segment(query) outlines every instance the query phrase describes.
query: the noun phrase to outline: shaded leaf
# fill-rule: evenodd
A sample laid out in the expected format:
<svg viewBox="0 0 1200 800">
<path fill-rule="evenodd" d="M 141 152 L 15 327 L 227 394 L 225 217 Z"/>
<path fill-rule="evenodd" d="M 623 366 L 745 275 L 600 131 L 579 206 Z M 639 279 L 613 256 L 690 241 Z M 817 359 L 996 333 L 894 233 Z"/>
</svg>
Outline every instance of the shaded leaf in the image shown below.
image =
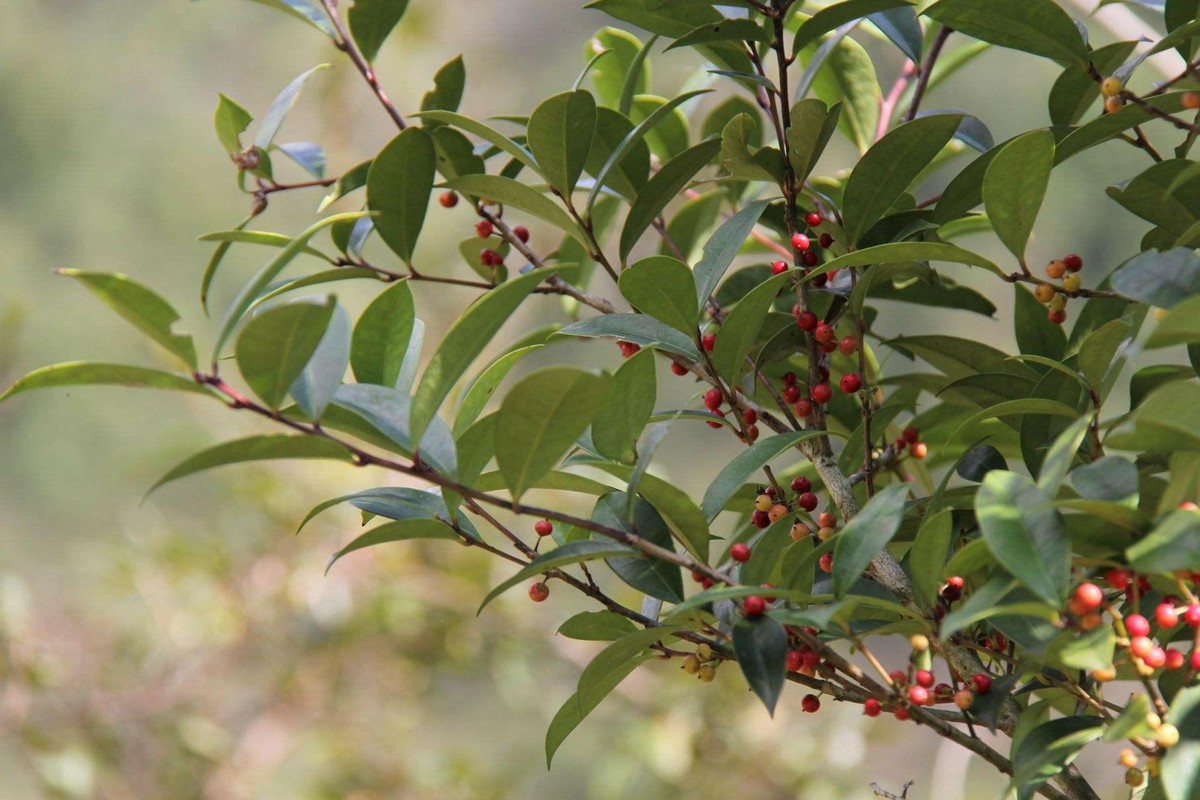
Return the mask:
<svg viewBox="0 0 1200 800">
<path fill-rule="evenodd" d="M 743 619 L 733 626 L 732 641 L 739 666 L 749 685 L 762 702 L 772 717 L 782 691 L 786 676 L 785 661 L 788 648 L 788 635 L 782 624 L 766 616 L 753 619 Z"/>
<path fill-rule="evenodd" d="M 999 562 L 1039 597 L 1056 607 L 1063 605 L 1070 578 L 1071 546 L 1060 516 L 1049 498 L 1030 479 L 1012 472 L 994 471 L 986 476 L 976 496 L 975 509 L 984 540 Z"/>
<path fill-rule="evenodd" d="M 221 444 L 205 450 L 185 460 L 172 469 L 151 486 L 147 494 L 168 483 L 199 472 L 221 466 L 264 460 L 285 459 L 328 459 L 351 463 L 353 458 L 344 447 L 328 440 L 300 435 L 278 434 L 252 436 Z"/>
<path fill-rule="evenodd" d="M 897 533 L 905 511 L 906 498 L 911 488 L 906 484 L 902 483 L 882 489 L 864 505 L 860 512 L 837 534 L 833 564 L 833 593 L 839 599 L 845 596 L 874 559 Z"/>
</svg>

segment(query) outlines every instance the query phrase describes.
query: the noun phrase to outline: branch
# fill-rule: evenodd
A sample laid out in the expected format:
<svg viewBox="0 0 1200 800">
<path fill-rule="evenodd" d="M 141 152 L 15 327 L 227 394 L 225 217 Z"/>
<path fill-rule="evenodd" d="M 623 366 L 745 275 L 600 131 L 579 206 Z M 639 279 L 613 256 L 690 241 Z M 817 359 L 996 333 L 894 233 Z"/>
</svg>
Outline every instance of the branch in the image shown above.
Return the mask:
<svg viewBox="0 0 1200 800">
<path fill-rule="evenodd" d="M 365 59 L 345 27 L 337 10 L 337 0 L 322 0 L 323 6 L 337 34 L 337 38 L 334 41 L 336 47 L 347 54 L 366 81 L 381 104 L 399 129 L 403 130 L 407 128 L 407 124 L 383 90 L 372 67 Z"/>
</svg>

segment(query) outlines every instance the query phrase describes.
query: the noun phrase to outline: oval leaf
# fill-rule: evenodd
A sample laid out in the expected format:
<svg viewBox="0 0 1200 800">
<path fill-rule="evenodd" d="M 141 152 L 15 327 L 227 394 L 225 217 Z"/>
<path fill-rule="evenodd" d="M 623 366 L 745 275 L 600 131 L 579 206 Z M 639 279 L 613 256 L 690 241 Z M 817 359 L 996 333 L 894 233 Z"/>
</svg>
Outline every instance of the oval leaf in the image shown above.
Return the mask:
<svg viewBox="0 0 1200 800">
<path fill-rule="evenodd" d="M 376 214 L 373 221 L 381 238 L 407 265 L 411 263 L 417 240 L 425 219 L 430 195 L 434 186 L 436 167 L 436 154 L 432 136 L 423 128 L 408 128 L 396 136 L 375 158 L 369 171 L 367 183 L 367 204 Z"/>
</svg>

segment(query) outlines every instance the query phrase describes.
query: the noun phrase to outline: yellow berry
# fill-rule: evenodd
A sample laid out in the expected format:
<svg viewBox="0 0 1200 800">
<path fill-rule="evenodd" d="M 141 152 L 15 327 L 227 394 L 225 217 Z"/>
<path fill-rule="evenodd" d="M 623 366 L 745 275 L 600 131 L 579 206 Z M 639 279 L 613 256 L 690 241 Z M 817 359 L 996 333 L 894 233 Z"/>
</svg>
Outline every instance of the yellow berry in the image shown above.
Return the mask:
<svg viewBox="0 0 1200 800">
<path fill-rule="evenodd" d="M 697 646 L 696 653 L 696 657 L 702 661 L 707 661 L 711 659 L 713 654 L 710 646 L 706 644 L 701 644 Z"/>
<path fill-rule="evenodd" d="M 1159 729 L 1163 724 L 1159 715 L 1153 712 L 1147 712 L 1145 719 L 1146 724 L 1151 728 L 1155 730 Z"/>
<path fill-rule="evenodd" d="M 1117 673 L 1115 667 L 1110 665 L 1104 668 L 1096 669 L 1091 672 L 1091 677 L 1096 681 L 1100 683 L 1109 682 L 1116 679 Z"/>
<path fill-rule="evenodd" d="M 836 528 L 826 527 L 818 529 L 818 538 L 822 541 L 828 541 L 836 532 Z"/>
<path fill-rule="evenodd" d="M 1124 83 L 1118 78 L 1110 76 L 1102 81 L 1100 89 L 1103 96 L 1110 98 L 1117 96 L 1124 90 Z"/>
<path fill-rule="evenodd" d="M 701 668 L 700 659 L 695 655 L 689 655 L 684 658 L 682 669 L 688 674 L 696 674 Z"/>
<path fill-rule="evenodd" d="M 706 683 L 714 681 L 716 669 L 709 665 L 704 665 L 698 671 L 698 676 L 701 681 Z"/>
<path fill-rule="evenodd" d="M 756 510 L 763 512 L 766 512 L 770 510 L 774 502 L 771 497 L 765 494 L 761 494 L 756 497 L 755 504 Z"/>
<path fill-rule="evenodd" d="M 1063 277 L 1062 284 L 1065 290 L 1072 293 L 1077 292 L 1081 286 L 1081 277 L 1076 273 L 1069 273 Z"/>
<path fill-rule="evenodd" d="M 1177 744 L 1180 739 L 1180 733 L 1176 727 L 1170 723 L 1163 723 L 1158 729 L 1155 734 L 1155 740 L 1160 747 L 1169 748 Z"/>
<path fill-rule="evenodd" d="M 1147 758 L 1146 765 L 1146 770 L 1151 777 L 1158 777 L 1160 770 L 1160 762 L 1158 756 L 1151 756 Z"/>
<path fill-rule="evenodd" d="M 1057 311 L 1061 311 L 1065 309 L 1067 304 L 1067 298 L 1061 294 L 1056 294 L 1054 298 L 1052 298 L 1050 305 L 1051 310 Z"/>
<path fill-rule="evenodd" d="M 1161 321 L 1168 315 L 1169 311 L 1164 308 L 1154 308 L 1154 317 L 1156 321 Z"/>
<path fill-rule="evenodd" d="M 1126 768 L 1131 769 L 1137 766 L 1139 759 L 1137 755 L 1132 749 L 1126 748 L 1120 753 L 1119 762 L 1121 766 Z"/>
<path fill-rule="evenodd" d="M 1055 294 L 1054 288 L 1048 284 L 1039 284 L 1034 292 L 1035 297 L 1040 303 L 1045 304 L 1049 303 L 1053 298 Z"/>
<path fill-rule="evenodd" d="M 915 634 L 910 637 L 910 644 L 913 650 L 919 652 L 927 651 L 930 645 L 929 639 L 924 634 Z"/>
</svg>

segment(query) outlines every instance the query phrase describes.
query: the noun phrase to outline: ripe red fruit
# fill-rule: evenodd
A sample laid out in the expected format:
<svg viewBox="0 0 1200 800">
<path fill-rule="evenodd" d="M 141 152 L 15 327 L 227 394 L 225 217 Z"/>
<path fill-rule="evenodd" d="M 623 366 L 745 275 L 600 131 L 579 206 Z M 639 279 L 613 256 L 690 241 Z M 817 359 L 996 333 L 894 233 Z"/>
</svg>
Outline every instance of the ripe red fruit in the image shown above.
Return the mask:
<svg viewBox="0 0 1200 800">
<path fill-rule="evenodd" d="M 704 334 L 701 338 L 701 343 L 704 350 L 711 353 L 714 349 L 716 336 L 710 333 L 708 334 Z"/>
<path fill-rule="evenodd" d="M 1048 309 L 1047 316 L 1048 321 L 1056 325 L 1064 324 L 1067 318 L 1067 313 L 1065 309 L 1060 310 Z"/>
<path fill-rule="evenodd" d="M 492 235 L 494 231 L 492 223 L 486 219 L 478 222 L 475 227 L 477 236 L 482 239 L 487 239 Z"/>
<path fill-rule="evenodd" d="M 838 349 L 838 346 L 836 342 L 828 342 L 819 344 L 820 350 L 825 353 L 832 353 Z"/>
<path fill-rule="evenodd" d="M 1190 655 L 1190 665 L 1193 670 L 1200 671 L 1200 649 L 1194 649 Z"/>
<path fill-rule="evenodd" d="M 820 321 L 816 314 L 810 311 L 803 311 L 797 318 L 797 325 L 802 330 L 812 332 L 817 328 Z"/>
<path fill-rule="evenodd" d="M 1167 658 L 1165 650 L 1157 646 L 1153 646 L 1150 650 L 1143 658 L 1144 663 L 1152 669 L 1158 669 L 1165 665 Z"/>
<path fill-rule="evenodd" d="M 1073 598 L 1085 612 L 1099 608 L 1103 602 L 1104 598 L 1103 590 L 1095 584 L 1090 582 L 1084 583 L 1077 587 L 1073 594 Z"/>
<path fill-rule="evenodd" d="M 823 220 L 820 214 L 816 212 L 807 212 L 805 219 L 806 223 L 811 227 L 816 227 L 820 225 Z"/>
<path fill-rule="evenodd" d="M 535 532 L 537 535 L 542 537 L 550 535 L 553 531 L 553 525 L 548 519 L 542 519 L 535 522 L 534 527 Z"/>
<path fill-rule="evenodd" d="M 892 712 L 895 719 L 899 721 L 908 721 L 911 717 L 909 710 L 902 706 L 897 706 Z"/>
<path fill-rule="evenodd" d="M 1124 620 L 1126 631 L 1130 637 L 1144 637 L 1149 636 L 1151 628 L 1149 621 L 1144 616 L 1137 614 L 1125 616 Z"/>
<path fill-rule="evenodd" d="M 787 672 L 798 672 L 803 665 L 803 661 L 801 653 L 796 650 L 788 650 L 786 657 L 785 663 Z"/>
<path fill-rule="evenodd" d="M 798 386 L 794 385 L 790 385 L 785 387 L 782 393 L 784 401 L 792 405 L 801 399 L 801 392 Z"/>
<path fill-rule="evenodd" d="M 811 246 L 811 242 L 808 236 L 802 233 L 797 233 L 793 235 L 791 240 L 793 248 L 799 251 L 807 251 Z"/>
<path fill-rule="evenodd" d="M 841 391 L 847 394 L 853 394 L 859 391 L 862 386 L 862 379 L 856 374 L 850 373 L 843 376 L 839 383 Z"/>
<path fill-rule="evenodd" d="M 811 394 L 812 401 L 816 404 L 826 404 L 832 397 L 832 388 L 826 383 L 821 383 L 813 387 Z"/>
<path fill-rule="evenodd" d="M 799 476 L 792 480 L 791 487 L 794 492 L 801 493 L 810 492 L 811 488 L 811 482 L 807 477 Z M 1196 607 L 1200 610 L 1200 605 Z"/>
<path fill-rule="evenodd" d="M 752 425 L 756 423 L 758 418 L 758 412 L 753 408 L 748 408 L 744 410 L 742 415 L 744 423 L 748 425 Z"/>
<path fill-rule="evenodd" d="M 527 243 L 530 238 L 530 232 L 524 225 L 518 225 L 512 228 L 513 234 L 523 243 Z"/>
<path fill-rule="evenodd" d="M 833 236 L 828 233 L 822 233 L 819 238 L 819 245 L 823 248 L 827 248 L 831 246 L 834 241 Z"/>
<path fill-rule="evenodd" d="M 1158 625 L 1163 628 L 1173 628 L 1179 624 L 1179 616 L 1174 607 L 1171 603 L 1164 602 L 1158 606 L 1155 611 L 1155 618 Z"/>
<path fill-rule="evenodd" d="M 444 191 L 439 197 L 439 202 L 445 209 L 453 208 L 458 204 L 459 198 L 458 194 L 453 191 Z"/>
<path fill-rule="evenodd" d="M 789 269 L 789 265 L 784 260 L 779 260 L 772 263 L 772 270 L 773 274 L 777 275 L 781 274 Z"/>
<path fill-rule="evenodd" d="M 873 698 L 867 698 L 863 704 L 863 715 L 874 718 L 880 715 L 882 708 L 880 702 Z"/>
<path fill-rule="evenodd" d="M 1063 257 L 1062 261 L 1068 271 L 1073 272 L 1081 271 L 1083 264 L 1081 257 L 1076 254 L 1070 254 Z"/>
<path fill-rule="evenodd" d="M 840 351 L 845 355 L 849 356 L 856 352 L 858 344 L 854 336 L 847 336 L 842 338 L 839 344 Z"/>
<path fill-rule="evenodd" d="M 744 610 L 747 617 L 757 617 L 762 615 L 765 611 L 766 603 L 762 596 L 752 595 L 745 598 L 744 603 Z"/>
<path fill-rule="evenodd" d="M 1126 570 L 1118 569 L 1111 569 L 1105 573 L 1104 577 L 1107 583 L 1113 588 L 1120 590 L 1124 590 L 1128 588 L 1131 576 Z"/>
<path fill-rule="evenodd" d="M 890 672 L 889 677 L 895 686 L 899 687 L 903 687 L 907 685 L 908 681 L 906 673 L 902 670 L 897 669 Z"/>
<path fill-rule="evenodd" d="M 916 427 L 908 426 L 902 432 L 902 437 L 908 444 L 916 444 L 919 440 L 919 431 Z"/>
<path fill-rule="evenodd" d="M 1144 660 L 1154 647 L 1154 643 L 1148 636 L 1142 635 L 1136 635 L 1131 638 L 1129 648 L 1130 652 L 1135 656 Z"/>
<path fill-rule="evenodd" d="M 810 693 L 804 697 L 801 704 L 804 712 L 809 713 L 816 713 L 820 708 L 821 703 L 819 697 Z"/>
<path fill-rule="evenodd" d="M 1188 606 L 1183 615 L 1184 622 L 1191 628 L 1200 628 L 1200 604 L 1193 603 Z"/>
<path fill-rule="evenodd" d="M 929 702 L 930 696 L 929 690 L 925 687 L 919 685 L 915 685 L 909 688 L 909 699 L 914 705 L 921 706 L 925 705 Z"/>
<path fill-rule="evenodd" d="M 946 583 L 941 592 L 941 596 L 948 601 L 952 602 L 960 598 L 965 585 L 964 579 L 960 576 L 951 576 L 946 579 Z"/>
<path fill-rule="evenodd" d="M 538 582 L 529 587 L 528 594 L 531 600 L 538 603 L 542 602 L 548 598 L 550 592 L 548 586 L 543 582 Z"/>
<path fill-rule="evenodd" d="M 806 267 L 812 267 L 816 266 L 819 260 L 819 255 L 815 249 L 809 249 L 803 253 L 802 262 Z M 814 283 L 818 285 L 823 285 L 826 280 L 828 280 L 828 276 L 822 276 L 823 280 L 818 283 L 817 279 L 814 279 Z"/>
<path fill-rule="evenodd" d="M 723 399 L 720 390 L 714 387 L 707 390 L 703 398 L 704 405 L 710 409 L 715 410 L 721 406 Z"/>
<path fill-rule="evenodd" d="M 783 385 L 787 386 L 796 385 L 798 378 L 795 372 L 789 371 L 782 376 Z"/>
<path fill-rule="evenodd" d="M 805 511 L 810 512 L 816 508 L 819 502 L 817 496 L 810 491 L 806 491 L 801 493 L 797 500 L 798 505 Z"/>
<path fill-rule="evenodd" d="M 756 528 L 763 529 L 769 527 L 771 523 L 768 512 L 755 510 L 752 515 L 751 521 Z"/>
<path fill-rule="evenodd" d="M 927 670 L 917 670 L 914 674 L 914 680 L 917 685 L 926 688 L 930 688 L 934 685 L 935 681 L 933 673 Z"/>
<path fill-rule="evenodd" d="M 806 399 L 801 399 L 795 403 L 793 407 L 796 415 L 803 419 L 809 417 L 813 412 L 812 404 L 810 400 Z"/>
<path fill-rule="evenodd" d="M 618 346 L 624 358 L 629 358 L 641 350 L 640 345 L 631 342 L 623 341 L 618 341 Z"/>
<path fill-rule="evenodd" d="M 986 694 L 990 691 L 992 683 L 991 677 L 984 673 L 977 673 L 970 678 L 975 694 Z"/>
<path fill-rule="evenodd" d="M 821 570 L 826 573 L 832 573 L 833 567 L 833 554 L 826 552 L 819 559 L 818 565 Z"/>
<path fill-rule="evenodd" d="M 836 527 L 837 523 L 836 517 L 831 512 L 822 512 L 818 517 L 817 523 L 820 528 L 832 528 Z"/>
<path fill-rule="evenodd" d="M 673 361 L 670 368 L 673 373 L 678 376 L 683 376 L 688 374 L 688 368 L 679 362 Z"/>
<path fill-rule="evenodd" d="M 1186 661 L 1186 657 L 1182 651 L 1173 648 L 1165 650 L 1165 662 L 1164 666 L 1169 670 L 1174 670 L 1182 668 Z"/>
<path fill-rule="evenodd" d="M 742 563 L 748 561 L 751 556 L 751 549 L 745 542 L 739 542 L 734 544 L 730 548 L 730 556 L 734 561 Z"/>
</svg>

